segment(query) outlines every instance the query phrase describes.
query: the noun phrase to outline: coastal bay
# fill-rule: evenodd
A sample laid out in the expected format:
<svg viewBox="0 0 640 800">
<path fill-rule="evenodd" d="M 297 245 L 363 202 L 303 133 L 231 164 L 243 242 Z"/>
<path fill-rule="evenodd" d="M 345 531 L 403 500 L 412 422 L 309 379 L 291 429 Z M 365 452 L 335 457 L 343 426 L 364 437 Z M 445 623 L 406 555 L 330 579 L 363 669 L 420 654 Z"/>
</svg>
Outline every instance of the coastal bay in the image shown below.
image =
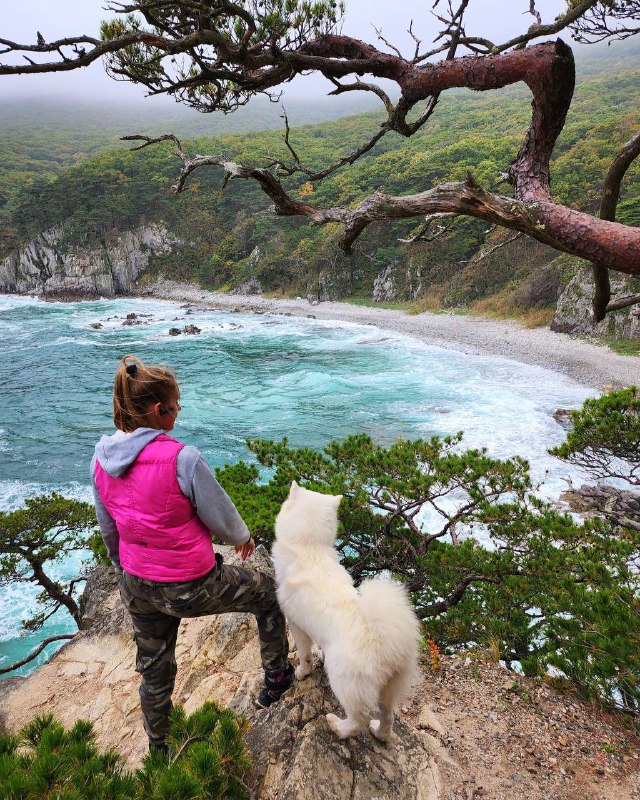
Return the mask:
<svg viewBox="0 0 640 800">
<path fill-rule="evenodd" d="M 142 296 L 222 309 L 314 317 L 318 320 L 348 322 L 375 327 L 416 338 L 431 344 L 468 353 L 496 356 L 558 372 L 600 392 L 607 387 L 617 388 L 640 383 L 640 356 L 621 356 L 604 345 L 589 340 L 554 332 L 545 327 L 528 329 L 513 320 L 494 320 L 458 313 L 423 313 L 412 315 L 400 310 L 356 305 L 346 302 L 311 302 L 304 298 L 278 298 L 261 295 L 244 295 L 209 291 L 191 284 L 162 280 L 144 289 Z"/>
</svg>

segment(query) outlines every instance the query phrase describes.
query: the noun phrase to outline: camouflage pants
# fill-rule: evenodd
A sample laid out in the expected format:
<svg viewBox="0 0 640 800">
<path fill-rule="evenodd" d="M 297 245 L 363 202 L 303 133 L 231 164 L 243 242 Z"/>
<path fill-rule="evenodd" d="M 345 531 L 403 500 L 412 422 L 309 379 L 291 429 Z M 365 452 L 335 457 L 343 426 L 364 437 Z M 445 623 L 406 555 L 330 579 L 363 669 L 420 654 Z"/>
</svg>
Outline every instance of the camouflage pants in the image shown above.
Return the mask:
<svg viewBox="0 0 640 800">
<path fill-rule="evenodd" d="M 286 666 L 288 648 L 284 618 L 278 606 L 273 578 L 259 571 L 223 564 L 219 556 L 214 570 L 201 578 L 183 583 L 165 583 L 147 580 L 124 573 L 120 579 L 120 594 L 132 620 L 137 648 L 136 671 L 141 674 L 140 696 L 144 727 L 151 746 L 163 745 L 168 729 L 168 719 L 172 706 L 171 697 L 174 687 L 177 668 L 175 656 L 177 633 L 181 618 L 196 617 L 235 611 L 253 613 L 256 617 L 260 642 L 262 665 L 268 673 L 278 673 Z"/>
</svg>

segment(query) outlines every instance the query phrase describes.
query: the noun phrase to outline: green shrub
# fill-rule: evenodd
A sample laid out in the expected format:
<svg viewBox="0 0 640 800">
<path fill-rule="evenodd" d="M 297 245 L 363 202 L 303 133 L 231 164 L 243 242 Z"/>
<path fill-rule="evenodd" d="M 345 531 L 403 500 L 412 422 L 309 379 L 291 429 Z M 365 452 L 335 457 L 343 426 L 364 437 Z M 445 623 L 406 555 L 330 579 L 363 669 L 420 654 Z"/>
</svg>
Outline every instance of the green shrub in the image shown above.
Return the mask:
<svg viewBox="0 0 640 800">
<path fill-rule="evenodd" d="M 482 450 L 460 450 L 461 436 L 397 442 L 386 448 L 380 446 L 363 433 L 329 445 L 321 452 L 306 448 L 291 449 L 287 442 L 249 441 L 259 463 L 270 470 L 268 482 L 261 482 L 259 468 L 241 463 L 218 471 L 218 477 L 256 537 L 267 543 L 273 538 L 275 517 L 294 479 L 311 490 L 342 495 L 336 545 L 342 561 L 357 583 L 373 574 L 390 573 L 406 584 L 426 634 L 445 652 L 464 651 L 471 646 L 489 647 L 510 666 L 519 663 L 529 675 L 543 674 L 553 666 L 561 669 L 587 695 L 634 710 L 640 706 L 640 584 L 631 563 L 640 555 L 639 535 L 598 519 L 581 524 L 534 495 L 526 461 L 520 458 L 501 460 L 491 458 Z"/>
<path fill-rule="evenodd" d="M 5 800 L 119 800 L 243 800 L 250 795 L 242 780 L 251 766 L 242 735 L 249 723 L 210 701 L 188 717 L 179 706 L 172 711 L 168 755 L 158 752 L 148 753 L 138 771 L 125 770 L 122 756 L 115 750 L 99 752 L 92 724 L 81 719 L 67 731 L 51 714 L 39 717 L 26 726 L 15 736 L 0 735 L 0 796 Z"/>
</svg>

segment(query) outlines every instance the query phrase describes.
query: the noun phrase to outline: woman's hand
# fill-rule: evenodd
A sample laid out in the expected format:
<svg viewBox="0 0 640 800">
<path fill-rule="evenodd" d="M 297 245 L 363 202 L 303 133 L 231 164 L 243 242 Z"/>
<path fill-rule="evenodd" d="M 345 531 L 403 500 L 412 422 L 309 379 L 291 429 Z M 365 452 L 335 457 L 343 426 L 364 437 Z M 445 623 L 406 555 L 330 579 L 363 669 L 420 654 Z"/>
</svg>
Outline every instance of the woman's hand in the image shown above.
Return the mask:
<svg viewBox="0 0 640 800">
<path fill-rule="evenodd" d="M 242 561 L 246 560 L 246 558 L 251 557 L 255 550 L 255 543 L 252 537 L 247 542 L 242 545 L 235 546 L 235 552 L 240 553 Z"/>
</svg>

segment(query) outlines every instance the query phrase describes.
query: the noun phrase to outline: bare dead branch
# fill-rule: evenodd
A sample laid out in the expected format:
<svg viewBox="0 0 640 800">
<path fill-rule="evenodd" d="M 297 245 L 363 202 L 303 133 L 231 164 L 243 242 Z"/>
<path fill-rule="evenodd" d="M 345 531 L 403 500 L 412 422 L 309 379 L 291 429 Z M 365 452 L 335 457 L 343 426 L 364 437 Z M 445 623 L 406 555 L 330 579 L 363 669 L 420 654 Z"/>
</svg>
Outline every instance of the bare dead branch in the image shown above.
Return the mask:
<svg viewBox="0 0 640 800">
<path fill-rule="evenodd" d="M 606 307 L 606 313 L 607 313 L 629 307 L 633 305 L 640 304 L 640 294 L 634 294 L 619 298 L 617 300 L 609 302 Z"/>
<path fill-rule="evenodd" d="M 513 236 L 505 239 L 486 250 L 481 250 L 479 254 L 472 259 L 470 263 L 475 264 L 485 260 L 496 251 L 504 247 L 522 237 L 523 233 L 519 232 Z"/>
<path fill-rule="evenodd" d="M 70 639 L 74 638 L 74 634 L 62 634 L 44 639 L 36 649 L 28 656 L 20 661 L 13 664 L 7 667 L 0 669 L 0 675 L 10 672 L 28 663 L 34 659 L 50 644 L 55 641 Z"/>
<path fill-rule="evenodd" d="M 499 582 L 497 578 L 490 577 L 479 574 L 470 574 L 461 580 L 447 597 L 440 601 L 426 606 L 420 607 L 420 616 L 424 618 L 438 615 L 456 606 L 460 601 L 464 595 L 468 587 L 473 583 L 481 582 L 497 584 Z M 409 590 L 411 590 L 411 584 L 409 584 Z"/>
<path fill-rule="evenodd" d="M 627 142 L 623 146 L 614 159 L 609 169 L 605 180 L 600 207 L 600 219 L 615 221 L 622 182 L 628 169 L 640 153 L 640 131 Z M 635 300 L 618 305 L 619 300 L 611 304 L 611 288 L 608 269 L 605 265 L 594 262 L 592 266 L 595 288 L 592 304 L 594 321 L 601 322 L 609 311 L 616 310 L 635 304 Z"/>
<path fill-rule="evenodd" d="M 413 62 L 416 63 L 416 59 L 418 58 L 420 45 L 421 45 L 421 40 L 417 38 L 413 31 L 413 20 L 411 20 L 409 26 L 408 31 L 407 31 L 410 36 L 413 40 L 415 44 L 415 49 L 414 53 Z"/>
<path fill-rule="evenodd" d="M 62 57 L 60 61 L 53 61 L 37 63 L 25 56 L 28 64 L 6 64 L 0 63 L 0 75 L 15 74 L 26 74 L 68 71 L 89 65 L 98 59 L 110 53 L 114 53 L 139 41 L 139 34 L 128 34 L 118 38 L 103 42 L 95 38 L 84 36 L 67 38 L 43 45 L 24 45 L 0 38 L 0 45 L 5 45 L 5 49 L 1 50 L 0 54 L 32 52 L 53 53 L 60 55 L 62 47 L 72 47 L 80 45 L 92 45 L 92 49 L 88 51 L 80 47 L 77 51 L 78 55 L 74 58 Z"/>
<path fill-rule="evenodd" d="M 535 6 L 535 0 L 530 0 L 530 7 L 528 12 L 535 17 L 538 25 L 542 25 L 542 19 L 540 14 L 537 10 Z"/>
<path fill-rule="evenodd" d="M 340 223 L 345 231 L 339 244 L 346 254 L 351 254 L 353 244 L 360 234 L 374 221 L 405 219 L 442 212 L 471 216 L 526 234 L 561 251 L 592 260 L 591 253 L 598 253 L 598 260 L 617 270 L 633 275 L 640 274 L 640 229 L 598 219 L 588 214 L 546 201 L 527 202 L 490 193 L 480 187 L 470 174 L 464 183 L 448 183 L 418 194 L 403 196 L 393 196 L 375 192 L 353 208 L 318 208 L 290 197 L 279 180 L 266 168 L 248 167 L 234 163 L 222 155 L 188 157 L 174 134 L 159 137 L 133 136 L 123 137 L 129 141 L 143 141 L 141 147 L 172 140 L 183 167 L 174 188 L 176 192 L 183 191 L 188 175 L 203 166 L 221 166 L 229 177 L 255 180 L 272 201 L 277 214 L 285 216 L 304 216 L 317 224 Z"/>
<path fill-rule="evenodd" d="M 640 32 L 640 0 L 622 0 L 622 2 L 600 2 L 589 8 L 572 23 L 571 28 L 575 40 L 584 43 L 599 42 L 608 39 L 623 40 Z"/>
<path fill-rule="evenodd" d="M 290 128 L 288 118 L 284 106 L 283 107 L 283 116 L 285 124 L 285 133 L 284 140 L 287 147 L 294 158 L 294 162 L 297 166 L 301 166 L 301 162 L 297 153 L 294 149 L 289 140 L 290 134 Z"/>
<path fill-rule="evenodd" d="M 372 26 L 376 34 L 377 38 L 381 41 L 390 49 L 400 58 L 403 58 L 402 54 L 399 49 L 390 43 L 382 34 L 382 30 L 373 26 Z"/>
<path fill-rule="evenodd" d="M 531 26 L 526 33 L 500 44 L 493 44 L 487 52 L 494 53 L 501 53 L 516 47 L 522 47 L 532 41 L 543 37 L 552 36 L 571 26 L 579 20 L 586 12 L 597 4 L 600 0 L 582 0 L 562 15 L 558 16 L 554 22 L 549 24 L 538 24 Z"/>
<path fill-rule="evenodd" d="M 600 217 L 611 221 L 615 220 L 622 182 L 627 171 L 633 162 L 640 154 L 640 132 L 637 132 L 629 141 L 625 143 L 616 156 L 610 167 L 605 180 L 600 209 Z"/>
<path fill-rule="evenodd" d="M 412 244 L 421 241 L 431 242 L 443 235 L 450 229 L 457 215 L 453 215 L 448 213 L 437 213 L 429 216 L 422 227 L 417 234 L 410 238 L 406 239 L 399 239 L 396 241 L 406 244 Z M 437 225 L 434 233 L 430 234 L 429 232 L 433 223 L 438 219 L 446 219 L 450 220 L 449 225 Z"/>
<path fill-rule="evenodd" d="M 329 92 L 329 96 L 336 96 L 348 91 L 367 91 L 376 94 L 382 101 L 389 116 L 391 117 L 395 111 L 393 103 L 388 95 L 382 88 L 375 84 L 364 82 L 358 78 L 353 84 L 341 84 L 337 79 L 331 79 L 331 82 L 337 87 L 333 91 Z"/>
</svg>

